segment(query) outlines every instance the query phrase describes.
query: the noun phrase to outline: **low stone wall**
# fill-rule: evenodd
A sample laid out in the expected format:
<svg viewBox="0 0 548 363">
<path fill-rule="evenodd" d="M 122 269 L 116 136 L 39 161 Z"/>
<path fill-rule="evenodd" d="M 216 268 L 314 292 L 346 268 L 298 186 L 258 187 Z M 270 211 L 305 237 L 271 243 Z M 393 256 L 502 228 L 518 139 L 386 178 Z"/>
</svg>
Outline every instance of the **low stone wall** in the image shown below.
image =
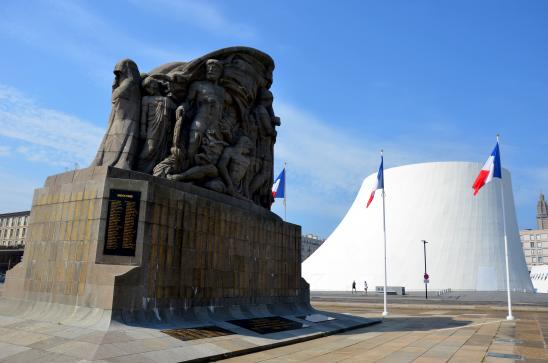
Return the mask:
<svg viewBox="0 0 548 363">
<path fill-rule="evenodd" d="M 48 178 L 43 188 L 35 191 L 23 261 L 8 272 L 4 296 L 9 298 L 130 312 L 168 310 L 176 312 L 199 306 L 220 307 L 234 305 L 276 304 L 309 304 L 308 284 L 301 278 L 300 253 L 300 226 L 284 222 L 274 214 L 245 200 L 240 200 L 190 185 L 157 178 L 141 173 L 106 167 L 95 167 L 57 175 Z M 111 189 L 141 192 L 134 256 L 104 255 L 108 202 Z"/>
</svg>

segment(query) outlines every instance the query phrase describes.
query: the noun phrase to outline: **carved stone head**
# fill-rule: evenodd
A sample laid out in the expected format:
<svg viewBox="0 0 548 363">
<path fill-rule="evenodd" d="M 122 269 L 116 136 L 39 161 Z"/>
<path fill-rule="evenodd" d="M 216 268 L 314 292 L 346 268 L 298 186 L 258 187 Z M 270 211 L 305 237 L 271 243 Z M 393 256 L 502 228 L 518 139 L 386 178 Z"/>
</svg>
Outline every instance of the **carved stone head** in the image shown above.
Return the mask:
<svg viewBox="0 0 548 363">
<path fill-rule="evenodd" d="M 122 79 L 129 78 L 135 81 L 140 81 L 141 77 L 137 66 L 135 62 L 130 59 L 123 59 L 116 64 L 113 72 L 117 79 Z"/>
<path fill-rule="evenodd" d="M 266 106 L 271 106 L 273 102 L 273 96 L 271 91 L 265 88 L 263 88 L 259 90 L 258 95 L 259 103 Z"/>
<path fill-rule="evenodd" d="M 254 145 L 250 138 L 244 135 L 239 138 L 239 139 L 236 146 L 240 149 L 242 154 L 246 155 L 250 154 L 253 150 L 254 149 Z"/>
<path fill-rule="evenodd" d="M 142 86 L 143 88 L 149 95 L 154 96 L 161 95 L 161 82 L 149 76 L 142 82 Z"/>
<path fill-rule="evenodd" d="M 215 59 L 210 59 L 206 61 L 206 75 L 207 79 L 214 82 L 218 81 L 222 74 L 223 70 L 223 66 L 221 62 Z"/>
</svg>

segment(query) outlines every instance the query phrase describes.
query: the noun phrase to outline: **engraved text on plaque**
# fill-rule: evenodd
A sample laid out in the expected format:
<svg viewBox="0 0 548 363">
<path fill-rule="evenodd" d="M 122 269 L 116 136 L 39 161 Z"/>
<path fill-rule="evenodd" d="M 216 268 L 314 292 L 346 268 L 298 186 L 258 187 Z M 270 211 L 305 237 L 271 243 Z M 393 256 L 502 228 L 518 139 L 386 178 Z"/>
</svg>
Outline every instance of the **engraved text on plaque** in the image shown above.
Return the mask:
<svg viewBox="0 0 548 363">
<path fill-rule="evenodd" d="M 108 209 L 104 248 L 103 253 L 107 255 L 135 256 L 138 221 L 139 216 L 140 192 L 111 189 L 109 196 Z"/>
</svg>

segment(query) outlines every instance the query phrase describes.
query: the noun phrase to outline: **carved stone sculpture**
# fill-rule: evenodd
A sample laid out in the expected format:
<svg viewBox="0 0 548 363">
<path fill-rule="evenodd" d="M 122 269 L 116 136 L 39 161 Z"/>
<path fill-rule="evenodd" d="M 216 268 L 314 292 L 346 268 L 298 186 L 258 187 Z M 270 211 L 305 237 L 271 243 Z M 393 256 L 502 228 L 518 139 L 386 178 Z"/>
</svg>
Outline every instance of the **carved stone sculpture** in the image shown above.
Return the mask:
<svg viewBox="0 0 548 363">
<path fill-rule="evenodd" d="M 147 173 L 151 173 L 153 169 L 166 155 L 169 148 L 168 136 L 172 133 L 172 126 L 173 114 L 176 107 L 175 103 L 169 97 L 161 95 L 161 85 L 160 81 L 151 77 L 147 77 L 143 82 L 143 89 L 149 94 L 142 98 L 140 132 L 140 136 L 144 143 L 138 162 L 137 170 Z"/>
<path fill-rule="evenodd" d="M 202 81 L 195 81 L 190 87 L 186 101 L 189 107 L 195 107 L 195 115 L 190 125 L 190 129 L 188 149 L 188 158 L 192 164 L 196 164 L 194 158 L 198 149 L 202 144 L 201 142 L 205 132 L 210 129 L 214 130 L 221 119 L 224 103 L 225 93 L 224 88 L 218 85 L 219 80 L 222 74 L 222 65 L 218 60 L 210 59 L 206 63 L 206 80 Z"/>
<path fill-rule="evenodd" d="M 226 187 L 225 190 L 230 195 L 242 197 L 246 195 L 246 189 L 244 188 L 243 181 L 251 163 L 251 159 L 249 156 L 253 150 L 254 146 L 251 141 L 247 136 L 241 136 L 236 145 L 225 148 L 218 164 L 219 173 Z"/>
<path fill-rule="evenodd" d="M 176 110 L 176 121 L 174 129 L 172 146 L 170 150 L 170 155 L 154 167 L 153 171 L 153 175 L 159 177 L 167 178 L 167 176 L 179 173 L 184 169 L 184 163 L 186 159 L 184 146 L 182 143 L 182 129 L 184 118 L 184 106 L 179 106 Z"/>
<path fill-rule="evenodd" d="M 256 172 L 251 180 L 251 184 L 249 188 L 250 194 L 259 197 L 269 196 L 266 200 L 254 200 L 259 204 L 263 203 L 268 204 L 272 202 L 272 198 L 271 194 L 266 192 L 271 190 L 271 181 L 273 178 L 273 149 L 277 134 L 275 127 L 280 125 L 280 119 L 274 116 L 272 107 L 273 97 L 271 92 L 268 89 L 264 88 L 260 90 L 260 99 L 258 104 L 253 111 L 253 116 L 257 122 L 259 138 L 257 142 L 256 165 Z"/>
<path fill-rule="evenodd" d="M 105 165 L 112 166 L 123 169 L 132 169 L 135 157 L 138 150 L 139 120 L 141 101 L 141 93 L 140 89 L 141 79 L 137 65 L 132 60 L 126 59 L 117 63 L 114 69 L 115 77 L 112 88 L 112 109 L 109 119 L 107 131 L 99 147 L 96 157 L 90 166 L 101 166 Z"/>
<path fill-rule="evenodd" d="M 113 108 L 108 130 L 93 165 L 108 165 L 142 172 L 180 182 L 189 183 L 240 198 L 248 199 L 268 209 L 272 202 L 271 188 L 273 179 L 273 147 L 276 140 L 276 126 L 280 125 L 279 118 L 275 116 L 272 106 L 273 97 L 269 89 L 272 83 L 273 61 L 269 56 L 255 49 L 242 47 L 232 47 L 215 51 L 189 62 L 177 62 L 165 64 L 139 77 L 136 64 L 129 60 L 121 61 L 115 70 L 116 78 L 113 94 Z M 132 96 L 121 97 L 122 89 Z"/>
</svg>

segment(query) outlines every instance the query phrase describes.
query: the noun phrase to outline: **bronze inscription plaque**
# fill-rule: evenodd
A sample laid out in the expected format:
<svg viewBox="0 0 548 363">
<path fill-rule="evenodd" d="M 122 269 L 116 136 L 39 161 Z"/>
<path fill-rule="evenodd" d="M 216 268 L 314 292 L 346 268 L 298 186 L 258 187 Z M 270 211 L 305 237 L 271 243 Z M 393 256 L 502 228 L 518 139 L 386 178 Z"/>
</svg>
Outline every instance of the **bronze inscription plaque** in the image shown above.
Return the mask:
<svg viewBox="0 0 548 363">
<path fill-rule="evenodd" d="M 107 220 L 105 235 L 105 241 L 103 253 L 106 255 L 135 256 L 138 221 L 139 216 L 140 192 L 123 190 L 111 189 L 109 196 Z"/>
</svg>

